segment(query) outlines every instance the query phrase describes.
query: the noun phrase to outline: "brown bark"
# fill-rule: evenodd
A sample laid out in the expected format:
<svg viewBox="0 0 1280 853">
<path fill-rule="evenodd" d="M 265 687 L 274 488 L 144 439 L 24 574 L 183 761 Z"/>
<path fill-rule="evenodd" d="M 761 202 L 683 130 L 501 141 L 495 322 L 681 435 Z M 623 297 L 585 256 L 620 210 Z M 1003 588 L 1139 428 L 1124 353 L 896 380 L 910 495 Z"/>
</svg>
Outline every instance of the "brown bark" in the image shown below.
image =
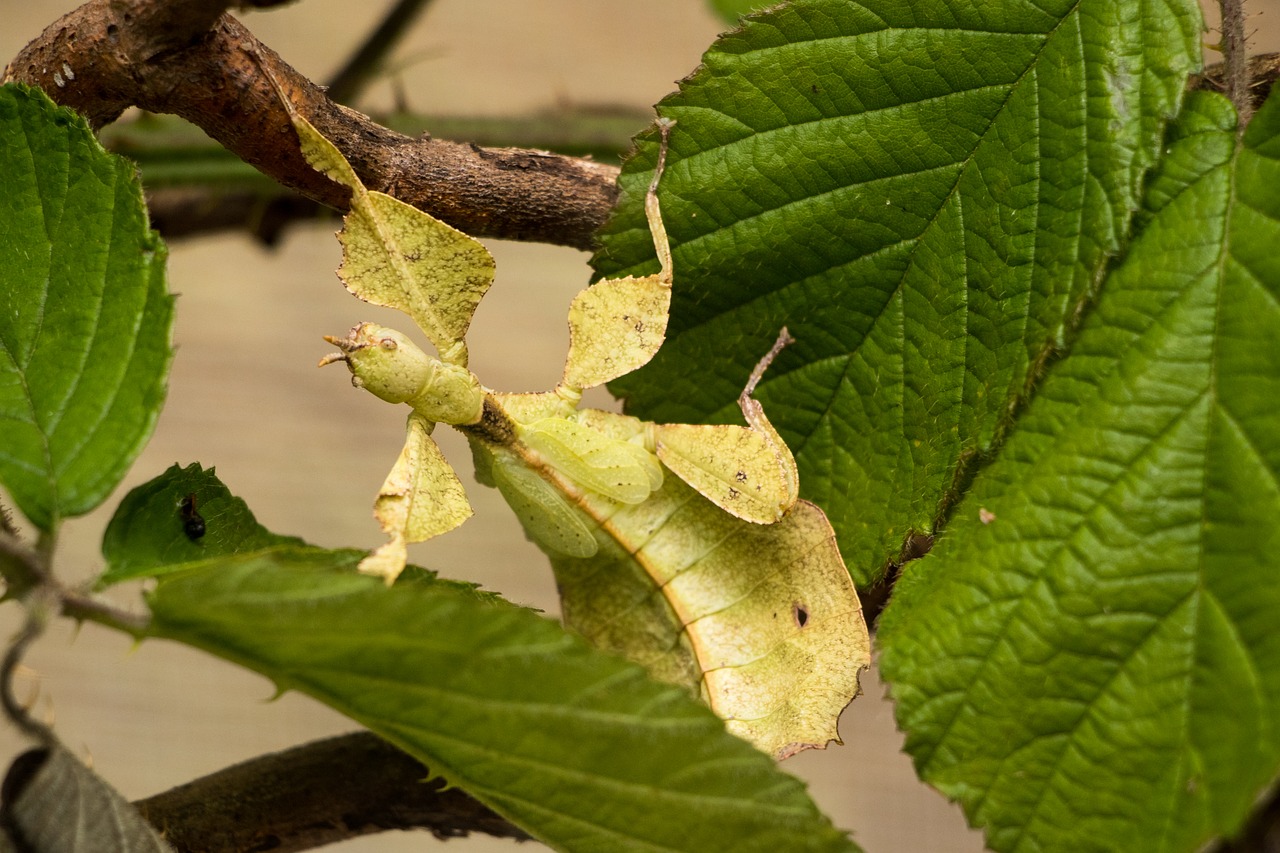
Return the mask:
<svg viewBox="0 0 1280 853">
<path fill-rule="evenodd" d="M 214 13 L 230 4 L 216 0 L 195 0 L 183 4 L 150 0 L 92 0 L 48 27 L 9 64 L 5 77 L 41 87 L 58 102 L 84 113 L 96 128 L 113 121 L 129 106 L 183 116 L 271 178 L 322 204 L 345 210 L 348 191 L 313 170 L 301 156 L 288 113 L 271 81 L 273 76 L 298 111 L 339 147 L 368 187 L 391 194 L 473 235 L 548 242 L 589 249 L 594 231 L 605 221 L 616 198 L 616 167 L 535 150 L 490 148 L 426 138 L 415 140 L 381 127 L 366 116 L 337 104 L 265 46 L 230 15 Z"/>
<path fill-rule="evenodd" d="M 319 741 L 249 760 L 134 804 L 177 851 L 295 851 L 309 849 L 348 838 L 390 830 L 424 829 L 443 839 L 479 832 L 499 837 L 527 839 L 528 835 L 458 789 L 446 789 L 442 780 L 425 781 L 429 772 L 423 765 L 368 732 L 360 732 Z"/>
<path fill-rule="evenodd" d="M 276 245 L 288 227 L 296 223 L 336 215 L 319 203 L 295 194 L 284 192 L 266 195 L 250 190 L 222 191 L 199 187 L 173 187 L 147 191 L 146 196 L 152 226 L 167 240 L 231 231 L 246 233 L 267 246 Z"/>
</svg>

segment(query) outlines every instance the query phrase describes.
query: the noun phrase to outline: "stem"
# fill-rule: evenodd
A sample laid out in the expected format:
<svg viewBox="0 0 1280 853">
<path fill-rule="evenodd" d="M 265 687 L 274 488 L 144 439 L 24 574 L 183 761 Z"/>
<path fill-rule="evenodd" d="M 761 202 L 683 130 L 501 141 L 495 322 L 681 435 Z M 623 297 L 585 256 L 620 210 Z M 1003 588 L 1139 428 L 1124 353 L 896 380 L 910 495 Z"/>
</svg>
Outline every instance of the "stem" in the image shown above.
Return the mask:
<svg viewBox="0 0 1280 853">
<path fill-rule="evenodd" d="M 149 624 L 148 617 L 120 609 L 86 594 L 64 587 L 54 578 L 49 569 L 54 539 L 53 534 L 42 534 L 39 546 L 34 550 L 27 547 L 15 536 L 0 531 L 0 572 L 8 586 L 7 593 L 9 598 L 22 598 L 27 601 L 43 598 L 62 615 L 79 620 L 91 621 L 119 630 L 137 638 L 144 636 Z"/>
<path fill-rule="evenodd" d="M 17 668 L 29 647 L 44 631 L 53 602 L 54 597 L 48 590 L 41 588 L 32 593 L 24 600 L 26 619 L 20 632 L 11 642 L 0 664 L 0 705 L 6 717 L 28 736 L 46 743 L 53 738 L 48 728 L 32 719 L 26 708 L 17 700 L 13 690 L 14 676 Z"/>
<path fill-rule="evenodd" d="M 80 621 L 89 621 L 127 633 L 136 639 L 143 639 L 147 634 L 150 623 L 149 617 L 117 608 L 93 597 L 60 587 L 56 593 L 61 605 L 61 615 Z"/>
<path fill-rule="evenodd" d="M 8 597 L 22 597 L 31 590 L 48 582 L 47 561 L 40 553 L 29 548 L 13 533 L 3 532 L 0 536 L 0 573 L 6 582 Z"/>
<path fill-rule="evenodd" d="M 340 103 L 350 103 L 359 95 L 380 70 L 387 55 L 400 41 L 409 27 L 432 0 L 399 0 L 364 43 L 332 79 L 327 88 L 327 94 L 333 100 Z"/>
<path fill-rule="evenodd" d="M 1247 126 L 1252 115 L 1253 107 L 1250 95 L 1250 82 L 1247 65 L 1247 39 L 1245 28 L 1244 0 L 1221 0 L 1222 47 L 1226 66 L 1226 93 L 1234 105 L 1238 115 L 1240 132 Z"/>
<path fill-rule="evenodd" d="M 46 579 L 51 578 L 50 568 L 52 564 L 52 559 L 57 543 L 57 521 L 54 527 L 47 531 L 40 531 L 37 540 L 35 552 L 40 562 L 42 573 Z"/>
<path fill-rule="evenodd" d="M 463 792 L 445 787 L 443 780 L 426 781 L 431 773 L 421 763 L 366 731 L 323 740 L 252 759 L 135 803 L 144 817 L 164 834 L 166 839 L 177 851 L 296 851 L 391 829 L 427 829 L 440 839 L 466 836 L 473 832 L 524 840 L 529 836 Z"/>
</svg>

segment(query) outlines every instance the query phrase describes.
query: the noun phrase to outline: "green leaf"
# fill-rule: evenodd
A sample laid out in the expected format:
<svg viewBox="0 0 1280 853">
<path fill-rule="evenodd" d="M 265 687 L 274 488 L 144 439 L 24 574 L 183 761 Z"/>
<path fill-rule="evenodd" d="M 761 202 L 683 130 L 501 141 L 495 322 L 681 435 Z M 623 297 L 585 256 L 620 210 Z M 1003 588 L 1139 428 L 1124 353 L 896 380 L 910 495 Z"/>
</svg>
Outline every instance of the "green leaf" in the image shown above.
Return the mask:
<svg viewBox="0 0 1280 853">
<path fill-rule="evenodd" d="M 153 613 L 152 633 L 202 648 L 267 675 L 280 687 L 309 694 L 361 722 L 556 849 L 578 851 L 857 850 L 816 811 L 800 782 L 779 771 L 768 757 L 726 733 L 712 713 L 680 689 L 650 681 L 639 667 L 594 649 L 542 616 L 454 584 L 415 576 L 392 587 L 353 571 L 359 556 L 281 549 L 230 558 L 163 580 L 148 600 Z"/>
<path fill-rule="evenodd" d="M 996 461 L 979 475 L 932 555 L 908 569 L 880 623 L 881 667 L 893 686 L 900 726 L 922 777 L 960 801 L 995 850 L 1191 851 L 1239 828 L 1253 802 L 1280 774 L 1280 565 L 1280 349 L 1280 99 L 1274 98 L 1257 114 L 1238 147 L 1231 108 L 1218 96 L 1202 94 L 1190 101 L 1152 188 L 1142 230 L 1122 265 L 1108 279 L 1068 356 L 1053 368 Z"/>
<path fill-rule="evenodd" d="M 104 534 L 102 550 L 108 567 L 99 580 L 100 587 L 135 578 L 160 576 L 184 570 L 194 563 L 220 557 L 280 547 L 293 547 L 305 544 L 301 539 L 274 534 L 259 524 L 243 500 L 235 496 L 216 478 L 215 469 L 204 470 L 197 462 L 184 468 L 174 465 L 160 476 L 130 491 L 118 507 Z M 205 523 L 205 534 L 195 539 L 186 533 L 182 502 L 194 495 L 195 508 Z"/>
<path fill-rule="evenodd" d="M 743 850 L 857 851 L 855 846 L 819 813 L 800 782 L 778 770 L 770 758 L 727 732 L 713 713 L 680 688 L 651 681 L 640 667 L 591 647 L 547 618 L 459 582 L 439 580 L 421 569 L 408 570 L 393 587 L 355 570 L 364 552 L 323 550 L 266 531 L 211 472 L 194 466 L 171 469 L 125 498 L 103 541 L 115 580 L 149 573 L 160 578 L 148 601 L 153 614 L 147 635 L 180 641 L 264 674 L 281 689 L 307 693 L 368 727 L 557 849 L 578 851 Z M 196 490 L 208 529 L 197 545 L 185 535 L 177 502 Z"/>
<path fill-rule="evenodd" d="M 16 758 L 4 782 L 5 801 L 0 806 L 0 848 L 45 853 L 74 853 L 87 850 L 109 850 L 124 853 L 172 853 L 172 849 L 142 817 L 134 807 L 100 777 L 57 742 L 29 751 Z M 5 847 L 3 841 L 12 838 L 14 847 Z"/>
<path fill-rule="evenodd" d="M 610 386 L 627 398 L 628 412 L 663 423 L 730 422 L 747 374 L 783 325 L 797 338 L 767 373 L 758 396 L 798 459 L 803 495 L 824 507 L 840 535 L 842 549 L 858 582 L 872 581 L 911 529 L 930 530 L 957 477 L 957 460 L 988 450 L 1043 355 L 1059 345 L 1065 317 L 1096 282 L 1110 255 L 1122 249 L 1144 174 L 1158 153 L 1167 116 L 1177 110 L 1187 73 L 1199 63 L 1200 14 L 1193 0 L 1150 5 L 1139 0 L 1082 0 L 903 3 L 899 0 L 803 0 L 755 16 L 711 47 L 701 68 L 658 108 L 677 122 L 660 194 L 674 249 L 674 297 L 667 343 L 648 366 Z M 638 273 L 655 268 L 641 207 L 657 144 L 652 132 L 624 168 L 622 205 L 593 263 L 599 274 Z"/>
<path fill-rule="evenodd" d="M 53 530 L 62 518 L 83 514 L 100 504 L 116 486 L 150 436 L 163 401 L 169 361 L 172 300 L 164 288 L 164 243 L 150 230 L 140 187 L 130 163 L 101 149 L 82 117 L 56 106 L 41 92 L 18 85 L 0 86 L 0 480 L 27 518 L 41 530 Z"/>
</svg>

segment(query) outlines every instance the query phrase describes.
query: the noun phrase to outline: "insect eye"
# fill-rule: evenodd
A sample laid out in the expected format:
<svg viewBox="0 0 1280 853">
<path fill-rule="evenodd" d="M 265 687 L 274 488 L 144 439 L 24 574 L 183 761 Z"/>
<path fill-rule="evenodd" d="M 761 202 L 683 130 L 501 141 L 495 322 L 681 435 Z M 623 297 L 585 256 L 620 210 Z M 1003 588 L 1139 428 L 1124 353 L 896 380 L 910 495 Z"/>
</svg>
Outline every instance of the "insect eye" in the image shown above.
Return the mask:
<svg viewBox="0 0 1280 853">
<path fill-rule="evenodd" d="M 397 340 L 387 337 L 389 338 L 381 338 L 380 343 L 381 347 L 385 350 L 391 351 L 397 349 L 398 345 Z"/>
</svg>

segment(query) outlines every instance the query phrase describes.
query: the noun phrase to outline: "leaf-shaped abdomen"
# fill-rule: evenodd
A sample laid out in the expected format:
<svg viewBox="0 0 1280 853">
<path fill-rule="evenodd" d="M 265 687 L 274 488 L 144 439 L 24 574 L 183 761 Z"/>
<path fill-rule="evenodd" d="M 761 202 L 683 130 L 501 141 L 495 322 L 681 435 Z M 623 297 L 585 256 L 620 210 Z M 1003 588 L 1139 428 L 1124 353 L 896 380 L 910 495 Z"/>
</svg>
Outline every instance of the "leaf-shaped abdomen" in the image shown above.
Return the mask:
<svg viewBox="0 0 1280 853">
<path fill-rule="evenodd" d="M 581 558 L 593 556 L 599 548 L 592 531 L 579 512 L 572 507 L 564 495 L 510 451 L 486 446 L 473 442 L 473 450 L 489 454 L 489 471 L 496 486 L 516 514 L 530 539 L 546 552 Z"/>
</svg>

